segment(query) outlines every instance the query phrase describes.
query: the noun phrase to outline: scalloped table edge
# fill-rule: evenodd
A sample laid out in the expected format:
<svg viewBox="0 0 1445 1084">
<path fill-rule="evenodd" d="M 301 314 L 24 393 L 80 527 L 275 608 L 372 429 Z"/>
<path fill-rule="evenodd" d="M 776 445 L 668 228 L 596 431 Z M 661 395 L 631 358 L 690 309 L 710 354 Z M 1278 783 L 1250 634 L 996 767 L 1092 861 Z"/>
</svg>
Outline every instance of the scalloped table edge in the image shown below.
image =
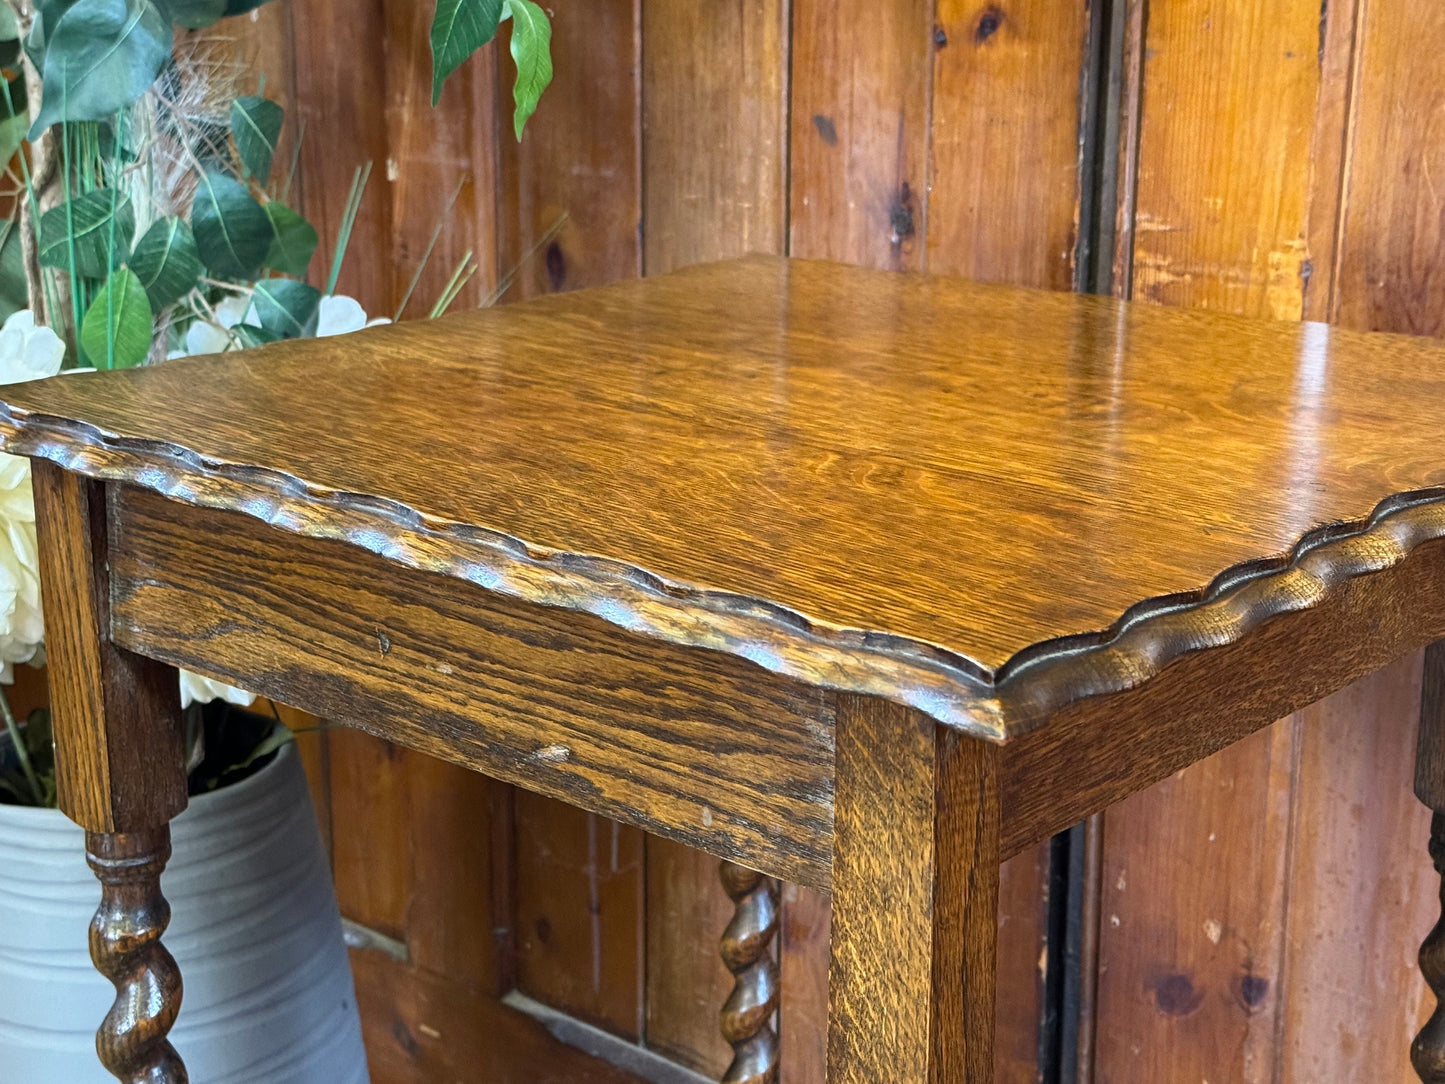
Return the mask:
<svg viewBox="0 0 1445 1084">
<path fill-rule="evenodd" d="M 194 506 L 239 512 L 298 535 L 345 542 L 410 567 L 459 579 L 530 603 L 585 612 L 650 638 L 737 655 L 784 676 L 838 691 L 873 695 L 904 703 L 955 729 L 998 743 L 1036 729 L 1067 703 L 1135 688 L 1186 654 L 1231 645 L 1270 618 L 1315 607 L 1352 579 L 1397 565 L 1422 544 L 1445 536 L 1445 486 L 1388 496 L 1365 519 L 1311 529 L 1285 555 L 1248 561 L 1225 570 L 1202 590 L 1142 600 L 1106 629 L 1042 641 L 1016 653 L 995 673 L 968 657 L 935 644 L 894 633 L 846 628 L 820 621 L 765 599 L 668 581 L 646 570 L 614 559 L 541 547 L 493 529 L 432 517 L 393 499 L 320 487 L 278 470 L 208 458 L 177 444 L 113 434 L 87 423 L 0 404 L 0 451 L 39 458 L 94 479 L 134 485 Z"/>
</svg>

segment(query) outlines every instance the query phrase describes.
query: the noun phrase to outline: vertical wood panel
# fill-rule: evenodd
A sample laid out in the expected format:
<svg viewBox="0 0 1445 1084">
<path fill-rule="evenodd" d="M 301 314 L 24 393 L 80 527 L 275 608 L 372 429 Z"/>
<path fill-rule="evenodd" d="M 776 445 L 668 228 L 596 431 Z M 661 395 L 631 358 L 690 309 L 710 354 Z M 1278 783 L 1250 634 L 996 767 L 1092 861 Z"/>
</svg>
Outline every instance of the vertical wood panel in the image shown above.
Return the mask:
<svg viewBox="0 0 1445 1084">
<path fill-rule="evenodd" d="M 993 281 L 1071 290 L 1078 215 L 1079 91 L 1088 27 L 1088 5 L 1050 0 L 1007 0 L 984 5 L 970 0 L 939 0 L 939 40 L 933 77 L 932 180 L 928 234 L 928 269 Z"/>
<path fill-rule="evenodd" d="M 1109 810 L 1105 818 L 1094 1079 L 1099 1082 L 1190 1080 L 1270 1082 L 1273 1074 L 1283 942 L 1284 885 L 1294 744 L 1289 722 L 1268 729 Z"/>
<path fill-rule="evenodd" d="M 646 0 L 642 8 L 643 55 L 644 268 L 651 275 L 694 263 L 752 252 L 782 252 L 786 227 L 786 120 L 788 5 L 781 0 Z"/>
<path fill-rule="evenodd" d="M 642 1026 L 644 912 L 643 833 L 521 790 L 515 794 L 516 822 L 515 909 L 518 987 L 531 997 L 628 1038 L 640 1039 Z"/>
<path fill-rule="evenodd" d="M 299 30 L 294 39 L 296 114 L 306 127 L 299 166 L 304 180 L 302 212 L 317 228 L 322 242 L 313 271 L 323 286 L 346 197 L 355 169 L 373 163 L 374 173 L 351 240 L 352 257 L 346 262 L 338 289 L 376 308 L 386 308 L 394 294 L 395 275 L 391 257 L 391 210 L 386 168 L 389 147 L 385 111 L 385 74 L 389 60 L 385 46 L 385 21 L 382 0 L 352 0 L 343 6 L 324 0 L 292 0 L 293 25 Z"/>
<path fill-rule="evenodd" d="M 1422 655 L 1416 652 L 1300 714 L 1301 751 L 1295 798 L 1296 836 L 1288 882 L 1288 963 L 1279 1075 L 1281 1081 L 1369 1081 L 1416 1084 L 1408 1056 L 1410 1040 L 1428 1015 L 1431 1000 L 1414 960 L 1418 945 L 1438 912 L 1437 879 L 1424 855 L 1431 813 L 1412 797 L 1415 720 L 1418 714 Z"/>
<path fill-rule="evenodd" d="M 390 202 L 386 254 L 393 276 L 389 291 L 362 299 L 372 314 L 391 317 L 412 281 L 438 228 L 437 243 L 406 314 L 413 318 L 424 317 L 467 252 L 473 252 L 479 270 L 455 303 L 458 308 L 476 307 L 489 293 L 496 279 L 497 108 L 496 49 L 483 50 L 451 75 L 438 107 L 431 107 L 431 56 L 429 33 L 433 7 L 410 0 L 381 0 L 386 62 L 381 72 L 385 95 L 384 119 L 385 154 L 374 161 L 373 182 Z M 354 245 L 347 261 L 373 261 L 377 253 Z"/>
<path fill-rule="evenodd" d="M 520 144 L 506 130 L 500 140 L 501 158 L 499 226 L 503 274 L 518 265 L 564 213 L 569 221 L 555 240 L 523 265 L 508 299 L 599 285 L 637 276 L 641 272 L 640 0 L 555 0 L 553 51 L 556 74 Z M 504 64 L 499 72 L 503 107 L 510 101 L 512 70 Z"/>
<path fill-rule="evenodd" d="M 647 882 L 646 1038 L 649 1048 L 716 1079 L 725 1071 L 733 1055 L 719 1028 L 719 1013 L 734 982 L 719 956 L 719 940 L 734 910 L 721 885 L 716 857 L 650 835 L 646 840 Z"/>
<path fill-rule="evenodd" d="M 933 51 L 932 0 L 900 0 L 884 4 L 862 0 L 795 0 L 793 7 L 790 203 L 791 250 L 793 254 L 878 267 L 919 268 L 922 262 L 927 200 L 927 158 L 931 55 Z"/>
<path fill-rule="evenodd" d="M 1445 190 L 1439 178 L 1445 177 L 1445 68 L 1439 61 L 1445 42 L 1445 7 L 1427 0 L 1370 0 L 1363 23 L 1347 189 L 1341 234 L 1340 270 L 1333 318 L 1353 328 L 1438 336 L 1445 333 Z"/>
<path fill-rule="evenodd" d="M 1132 296 L 1145 300 L 1285 319 L 1301 318 L 1310 182 L 1310 157 L 1320 85 L 1321 7 L 1318 0 L 1283 0 L 1266 6 L 1224 0 L 1169 0 L 1148 5 L 1137 170 L 1137 197 L 1133 215 Z"/>
</svg>

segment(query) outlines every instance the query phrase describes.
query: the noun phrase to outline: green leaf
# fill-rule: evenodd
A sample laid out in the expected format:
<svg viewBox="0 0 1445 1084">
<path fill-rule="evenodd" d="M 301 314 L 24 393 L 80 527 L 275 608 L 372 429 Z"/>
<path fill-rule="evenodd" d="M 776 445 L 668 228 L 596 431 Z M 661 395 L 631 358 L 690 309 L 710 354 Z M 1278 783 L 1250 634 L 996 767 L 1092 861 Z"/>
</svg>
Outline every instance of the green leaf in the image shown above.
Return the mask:
<svg viewBox="0 0 1445 1084">
<path fill-rule="evenodd" d="M 225 16 L 232 16 L 247 13 L 263 5 L 269 0 L 227 0 L 224 12 Z"/>
<path fill-rule="evenodd" d="M 24 79 L 22 75 L 0 87 L 0 173 L 8 165 L 24 141 L 29 125 L 28 105 Z M 0 58 L 0 66 L 9 64 Z M 0 4 L 0 10 L 7 10 Z"/>
<path fill-rule="evenodd" d="M 274 201 L 266 204 L 265 209 L 271 220 L 276 236 L 264 260 L 264 266 L 283 273 L 300 276 L 305 274 L 319 241 L 316 229 L 292 208 Z"/>
<path fill-rule="evenodd" d="M 30 31 L 25 40 L 24 45 L 38 69 L 42 70 L 48 37 L 48 30 L 54 28 L 62 17 L 78 0 L 40 0 L 35 9 Z"/>
<path fill-rule="evenodd" d="M 243 346 L 247 348 L 261 346 L 280 341 L 282 337 L 278 334 L 257 326 L 242 323 L 235 325 L 231 330 L 237 335 Z"/>
<path fill-rule="evenodd" d="M 430 36 L 433 64 L 433 82 L 432 105 L 438 104 L 445 80 L 481 46 L 492 40 L 502 17 L 504 0 L 437 0 Z"/>
<path fill-rule="evenodd" d="M 172 21 L 188 29 L 199 29 L 211 26 L 227 13 L 227 0 L 168 0 Z"/>
<path fill-rule="evenodd" d="M 139 365 L 146 360 L 151 346 L 152 310 L 143 285 L 135 273 L 127 267 L 113 272 L 83 318 L 79 343 L 97 368 L 127 368 Z"/>
<path fill-rule="evenodd" d="M 190 227 L 176 216 L 155 221 L 137 245 L 129 263 L 146 292 L 154 313 L 159 311 L 189 293 L 196 285 L 202 269 L 195 240 Z"/>
<path fill-rule="evenodd" d="M 0 242 L 0 322 L 21 309 L 28 307 L 28 284 L 26 280 L 19 223 L 12 221 L 0 227 L 3 232 L 3 238 Z"/>
<path fill-rule="evenodd" d="M 260 96 L 246 96 L 235 99 L 231 108 L 230 121 L 240 159 L 251 174 L 263 188 L 268 182 L 277 143 L 284 119 L 284 111 L 278 104 Z"/>
<path fill-rule="evenodd" d="M 33 141 L 50 126 L 62 120 L 100 120 L 109 118 L 144 95 L 171 57 L 172 24 L 154 0 L 78 0 L 61 15 L 44 43 L 43 83 L 44 89 L 40 113 L 29 135 Z"/>
<path fill-rule="evenodd" d="M 98 189 L 44 212 L 41 219 L 39 261 L 44 266 L 70 271 L 70 238 L 74 239 L 75 271 L 83 277 L 102 279 L 127 259 L 135 227 L 134 215 L 130 198 L 109 189 Z M 112 229 L 112 210 L 115 221 Z"/>
<path fill-rule="evenodd" d="M 20 36 L 20 27 L 13 8 L 7 3 L 0 5 L 0 41 L 17 41 Z"/>
<path fill-rule="evenodd" d="M 510 50 L 518 71 L 514 85 L 514 122 L 516 137 L 520 142 L 527 121 L 535 111 L 540 98 L 552 79 L 553 67 L 550 54 L 551 26 L 543 9 L 531 0 L 504 0 L 507 14 L 513 21 Z"/>
<path fill-rule="evenodd" d="M 220 172 L 208 171 L 200 175 L 192 210 L 192 226 L 200 258 L 207 269 L 220 278 L 246 280 L 255 278 L 275 238 L 271 219 L 242 182 Z"/>
<path fill-rule="evenodd" d="M 318 289 L 294 279 L 273 278 L 260 281 L 256 284 L 253 295 L 253 303 L 257 317 L 263 329 L 281 338 L 296 338 L 314 333 L 321 295 Z"/>
</svg>

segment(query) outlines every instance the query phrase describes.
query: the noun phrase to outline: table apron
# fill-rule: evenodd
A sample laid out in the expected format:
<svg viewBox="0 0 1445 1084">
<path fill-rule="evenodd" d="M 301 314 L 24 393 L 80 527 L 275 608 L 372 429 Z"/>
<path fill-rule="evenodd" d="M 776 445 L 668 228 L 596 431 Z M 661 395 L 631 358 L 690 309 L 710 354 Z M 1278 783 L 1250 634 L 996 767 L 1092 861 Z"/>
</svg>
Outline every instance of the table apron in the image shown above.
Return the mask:
<svg viewBox="0 0 1445 1084">
<path fill-rule="evenodd" d="M 111 485 L 109 492 L 112 639 L 131 651 L 242 686 L 253 692 L 797 883 L 829 889 L 833 830 L 834 697 L 729 655 L 649 640 L 587 614 L 518 602 L 462 580 L 404 567 L 347 542 L 299 537 L 244 514 L 184 504 L 135 487 Z"/>
</svg>

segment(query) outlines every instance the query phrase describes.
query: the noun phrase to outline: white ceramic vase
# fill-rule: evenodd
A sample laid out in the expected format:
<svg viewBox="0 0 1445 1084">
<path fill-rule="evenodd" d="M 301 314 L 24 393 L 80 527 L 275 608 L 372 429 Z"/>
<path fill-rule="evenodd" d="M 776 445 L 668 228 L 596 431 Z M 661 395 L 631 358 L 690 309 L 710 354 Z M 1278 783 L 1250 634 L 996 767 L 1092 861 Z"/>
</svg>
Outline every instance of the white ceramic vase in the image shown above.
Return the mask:
<svg viewBox="0 0 1445 1084">
<path fill-rule="evenodd" d="M 179 962 L 184 988 L 182 1007 L 171 1037 L 195 1084 L 361 1084 L 368 1080 L 354 989 L 327 861 L 299 757 L 288 744 L 266 768 L 237 784 L 195 798 L 172 825 L 173 853 L 161 883 L 174 915 L 163 941 Z M 95 1058 L 94 1031 L 113 1001 L 114 989 L 89 963 L 86 929 L 99 901 L 99 886 L 85 860 L 82 831 L 57 811 L 0 805 L 0 1084 L 114 1084 Z"/>
</svg>

